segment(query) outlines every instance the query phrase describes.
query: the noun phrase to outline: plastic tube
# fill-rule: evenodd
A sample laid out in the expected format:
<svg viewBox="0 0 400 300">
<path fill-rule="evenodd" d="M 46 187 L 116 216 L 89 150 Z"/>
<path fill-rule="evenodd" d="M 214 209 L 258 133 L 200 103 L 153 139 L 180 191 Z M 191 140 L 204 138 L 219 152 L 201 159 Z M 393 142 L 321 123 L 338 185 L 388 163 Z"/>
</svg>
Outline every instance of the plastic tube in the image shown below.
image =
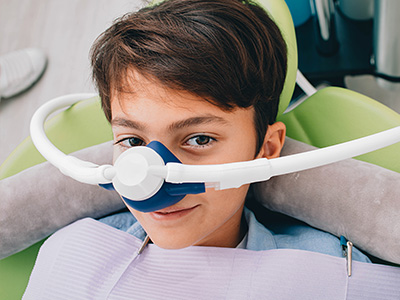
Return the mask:
<svg viewBox="0 0 400 300">
<path fill-rule="evenodd" d="M 216 165 L 187 165 L 172 163 L 167 164 L 167 172 L 166 181 L 174 183 L 200 182 L 215 183 L 206 185 L 209 187 L 215 187 L 215 189 L 222 189 L 235 188 L 245 184 L 267 180 L 273 176 L 281 175 L 313 168 L 325 165 L 363 154 L 400 142 L 400 126 L 388 130 L 355 140 L 315 150 L 297 154 L 268 160 L 265 158 L 250 161 L 231 163 Z"/>
<path fill-rule="evenodd" d="M 78 158 L 67 155 L 54 146 L 45 134 L 44 124 L 49 115 L 55 111 L 71 105 L 81 100 L 97 96 L 96 94 L 86 93 L 74 94 L 58 97 L 44 104 L 36 111 L 31 120 L 30 127 L 31 138 L 38 151 L 51 163 L 59 169 L 62 173 L 75 179 L 81 182 L 90 184 L 109 183 L 111 178 L 105 178 L 106 169 L 112 167 L 107 165 L 99 166 L 93 163 L 80 160 Z"/>
<path fill-rule="evenodd" d="M 271 176 L 281 175 L 325 165 L 349 158 L 357 156 L 380 149 L 393 144 L 400 142 L 400 126 L 358 139 L 343 143 L 315 150 L 274 159 L 270 159 L 271 171 Z"/>
</svg>

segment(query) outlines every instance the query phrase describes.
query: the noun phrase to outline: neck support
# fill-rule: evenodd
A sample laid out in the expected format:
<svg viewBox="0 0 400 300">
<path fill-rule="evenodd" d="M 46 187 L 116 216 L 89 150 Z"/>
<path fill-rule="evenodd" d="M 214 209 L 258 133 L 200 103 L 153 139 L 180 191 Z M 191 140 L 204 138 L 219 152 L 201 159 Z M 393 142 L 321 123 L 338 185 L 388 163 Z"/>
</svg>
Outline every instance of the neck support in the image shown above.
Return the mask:
<svg viewBox="0 0 400 300">
<path fill-rule="evenodd" d="M 363 138 L 325 148 L 270 160 L 262 158 L 251 161 L 239 162 L 215 165 L 184 165 L 164 146 L 158 142 L 152 142 L 147 147 L 141 146 L 131 148 L 118 157 L 114 165 L 103 165 L 99 166 L 64 154 L 53 145 L 46 136 L 44 129 L 44 123 L 47 117 L 56 110 L 71 105 L 84 98 L 94 96 L 90 94 L 73 94 L 51 100 L 38 109 L 31 120 L 31 136 L 33 142 L 41 154 L 64 174 L 84 183 L 98 184 L 108 189 L 115 189 L 134 209 L 146 212 L 158 210 L 174 204 L 181 200 L 186 194 L 195 194 L 205 192 L 205 188 L 213 188 L 217 190 L 236 188 L 246 184 L 268 180 L 273 176 L 281 175 L 313 168 L 356 156 L 385 147 L 400 141 L 400 126 Z"/>
</svg>

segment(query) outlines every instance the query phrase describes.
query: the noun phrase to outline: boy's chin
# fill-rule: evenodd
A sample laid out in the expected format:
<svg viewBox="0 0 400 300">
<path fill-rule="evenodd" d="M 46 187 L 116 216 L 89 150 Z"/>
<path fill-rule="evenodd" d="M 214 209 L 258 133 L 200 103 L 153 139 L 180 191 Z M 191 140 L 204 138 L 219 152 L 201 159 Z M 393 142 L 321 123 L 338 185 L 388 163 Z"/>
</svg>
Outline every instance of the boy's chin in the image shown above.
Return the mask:
<svg viewBox="0 0 400 300">
<path fill-rule="evenodd" d="M 150 235 L 150 240 L 156 245 L 161 248 L 168 250 L 174 250 L 183 249 L 191 246 L 195 244 L 196 242 L 192 240 L 190 240 L 174 237 L 169 237 L 171 238 L 166 237 L 162 237 L 154 236 Z"/>
</svg>

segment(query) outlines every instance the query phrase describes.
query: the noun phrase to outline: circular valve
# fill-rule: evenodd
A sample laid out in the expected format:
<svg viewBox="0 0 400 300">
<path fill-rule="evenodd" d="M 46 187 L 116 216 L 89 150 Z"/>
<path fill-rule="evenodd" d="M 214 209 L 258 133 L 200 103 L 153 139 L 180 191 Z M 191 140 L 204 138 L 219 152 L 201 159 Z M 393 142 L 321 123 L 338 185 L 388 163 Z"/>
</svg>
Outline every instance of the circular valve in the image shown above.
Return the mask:
<svg viewBox="0 0 400 300">
<path fill-rule="evenodd" d="M 115 189 L 123 196 L 129 199 L 139 201 L 151 197 L 159 191 L 164 182 L 164 178 L 149 173 L 149 167 L 154 166 L 165 166 L 163 159 L 152 149 L 148 147 L 138 146 L 129 149 L 122 153 L 117 159 L 114 166 L 116 174 L 112 181 Z"/>
</svg>

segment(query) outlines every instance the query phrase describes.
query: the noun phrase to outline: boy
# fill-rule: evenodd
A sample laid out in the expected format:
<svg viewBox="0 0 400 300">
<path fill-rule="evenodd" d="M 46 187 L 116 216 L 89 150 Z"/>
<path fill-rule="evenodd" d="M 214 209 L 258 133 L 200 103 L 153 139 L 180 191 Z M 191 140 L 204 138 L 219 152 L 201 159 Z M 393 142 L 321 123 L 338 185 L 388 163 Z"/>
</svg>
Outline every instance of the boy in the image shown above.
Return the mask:
<svg viewBox="0 0 400 300">
<path fill-rule="evenodd" d="M 275 120 L 286 73 L 286 46 L 277 26 L 261 8 L 248 2 L 229 0 L 212 1 L 194 0 L 171 0 L 123 17 L 103 34 L 96 42 L 92 50 L 93 76 L 99 90 L 105 115 L 112 124 L 115 144 L 114 159 L 127 148 L 140 145 L 145 145 L 154 140 L 160 141 L 185 164 L 216 164 L 249 160 L 262 157 L 274 158 L 279 156 L 285 137 L 285 125 Z M 135 233 L 137 237 L 144 239 L 146 232 L 153 242 L 162 248 L 177 249 L 193 245 L 227 247 L 236 247 L 240 242 L 243 247 L 254 250 L 262 250 L 280 247 L 279 236 L 268 239 L 270 233 L 261 234 L 257 230 L 266 231 L 255 219 L 252 212 L 246 209 L 246 219 L 242 218 L 245 200 L 249 185 L 236 189 L 217 191 L 211 190 L 199 195 L 188 195 L 176 205 L 151 213 L 142 213 L 128 207 L 135 218 L 128 214 L 115 215 L 102 221 L 111 225 Z M 303 226 L 298 226 L 296 235 L 289 241 L 285 237 L 285 247 L 306 249 L 336 255 L 342 255 L 337 239 L 326 234 Z M 257 224 L 255 233 L 249 225 Z M 249 240 L 251 234 L 258 236 Z M 326 244 L 319 239 L 329 240 Z M 302 238 L 295 236 L 301 232 Z"/>
<path fill-rule="evenodd" d="M 275 120 L 286 73 L 286 46 L 277 26 L 261 8 L 246 1 L 226 0 L 171 0 L 122 17 L 97 40 L 92 49 L 93 76 L 100 94 L 105 115 L 111 123 L 115 141 L 114 158 L 130 147 L 145 145 L 154 140 L 160 141 L 185 164 L 217 164 L 249 160 L 262 157 L 274 158 L 279 156 L 285 137 L 285 125 Z M 252 250 L 265 250 L 281 248 L 290 248 L 314 251 L 337 256 L 343 256 L 339 240 L 333 236 L 293 221 L 280 220 L 267 228 L 258 222 L 251 210 L 244 207 L 249 185 L 234 189 L 218 191 L 210 189 L 200 195 L 188 195 L 175 205 L 150 213 L 140 212 L 128 207 L 130 211 L 104 218 L 102 222 L 127 232 L 142 240 L 148 235 L 153 243 L 164 249 L 179 249 L 191 246 L 242 248 Z M 352 258 L 362 261 L 369 260 L 356 249 Z"/>
<path fill-rule="evenodd" d="M 94 78 L 101 95 L 104 111 L 113 128 L 115 144 L 114 158 L 128 147 L 147 144 L 153 140 L 161 141 L 185 164 L 208 164 L 250 160 L 261 157 L 277 157 L 283 144 L 286 129 L 282 123 L 273 124 L 276 116 L 279 98 L 286 73 L 286 47 L 277 27 L 261 8 L 236 1 L 169 1 L 123 18 L 103 34 L 93 47 L 92 61 Z M 131 209 L 132 213 L 150 236 L 152 241 L 163 248 L 180 248 L 192 245 L 235 247 L 243 238 L 247 230 L 246 225 L 241 223 L 244 201 L 249 186 L 218 192 L 211 190 L 197 196 L 189 195 L 176 205 L 154 213 L 141 213 Z"/>
</svg>

